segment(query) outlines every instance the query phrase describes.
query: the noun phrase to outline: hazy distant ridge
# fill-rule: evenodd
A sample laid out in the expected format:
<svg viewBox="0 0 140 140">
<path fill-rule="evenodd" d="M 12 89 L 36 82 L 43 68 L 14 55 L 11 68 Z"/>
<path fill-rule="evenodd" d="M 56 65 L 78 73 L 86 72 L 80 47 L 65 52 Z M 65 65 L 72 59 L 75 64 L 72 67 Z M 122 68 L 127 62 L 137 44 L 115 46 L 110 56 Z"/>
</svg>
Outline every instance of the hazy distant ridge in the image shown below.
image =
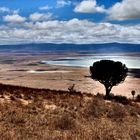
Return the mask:
<svg viewBox="0 0 140 140">
<path fill-rule="evenodd" d="M 0 52 L 7 51 L 14 52 L 12 51 L 23 52 L 70 52 L 68 51 L 75 52 L 98 52 L 96 53 L 103 52 L 107 53 L 114 52 L 140 52 L 140 44 L 127 44 L 115 43 L 97 44 L 80 44 L 82 45 L 76 44 L 54 44 L 48 43 L 50 44 L 31 44 L 13 45 L 0 45 Z"/>
</svg>

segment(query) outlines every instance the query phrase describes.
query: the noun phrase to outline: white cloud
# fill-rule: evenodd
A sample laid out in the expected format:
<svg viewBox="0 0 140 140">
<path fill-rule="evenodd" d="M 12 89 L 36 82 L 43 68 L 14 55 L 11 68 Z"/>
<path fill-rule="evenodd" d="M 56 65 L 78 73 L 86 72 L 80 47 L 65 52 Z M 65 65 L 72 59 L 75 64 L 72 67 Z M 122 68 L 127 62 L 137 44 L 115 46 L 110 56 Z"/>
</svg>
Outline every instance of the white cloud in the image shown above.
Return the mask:
<svg viewBox="0 0 140 140">
<path fill-rule="evenodd" d="M 98 6 L 96 0 L 83 0 L 83 1 L 77 4 L 74 10 L 75 12 L 84 13 L 101 13 L 105 12 L 104 6 Z"/>
<path fill-rule="evenodd" d="M 13 23 L 21 23 L 25 21 L 26 19 L 26 18 L 21 16 L 17 14 L 12 14 L 14 15 L 7 15 L 3 17 L 3 21 Z"/>
<path fill-rule="evenodd" d="M 69 0 L 57 0 L 57 4 L 56 7 L 58 8 L 62 8 L 62 7 L 71 5 L 73 3 Z"/>
<path fill-rule="evenodd" d="M 101 43 L 117 42 L 126 43 L 140 43 L 140 25 L 117 25 L 109 23 L 96 23 L 86 20 L 72 19 L 68 21 L 61 21 L 55 20 L 40 22 L 31 22 L 21 23 L 19 27 L 17 29 L 16 25 L 6 25 L 0 26 L 0 44 L 4 44 L 6 43 L 10 44 L 23 43 L 32 43 L 30 42 L 39 43 L 73 43 L 80 44 Z"/>
<path fill-rule="evenodd" d="M 140 0 L 124 0 L 121 2 L 119 2 L 112 6 L 108 11 L 108 19 L 114 20 L 118 20 L 122 21 L 120 20 L 135 19 L 140 19 Z"/>
<path fill-rule="evenodd" d="M 115 3 L 111 8 L 107 9 L 106 10 L 102 4 L 101 6 L 97 5 L 97 4 L 96 0 L 84 0 L 82 1 L 76 5 L 75 9 L 74 10 L 75 12 L 84 13 L 106 13 L 107 15 L 107 19 L 112 20 L 118 20 L 120 21 L 125 20 L 136 19 L 140 19 L 140 0 L 123 0 L 120 2 Z"/>
<path fill-rule="evenodd" d="M 0 7 L 0 13 L 5 13 L 18 14 L 19 13 L 19 9 L 13 10 L 7 7 Z"/>
<path fill-rule="evenodd" d="M 74 10 L 75 12 L 84 13 L 106 13 L 107 15 L 107 19 L 112 20 L 118 20 L 118 21 L 134 19 L 140 19 L 140 0 L 123 0 L 120 2 L 115 3 L 111 8 L 107 9 L 106 10 L 102 4 L 101 6 L 97 5 L 97 4 L 96 0 L 84 0 L 82 1 L 76 5 L 75 9 Z"/>
<path fill-rule="evenodd" d="M 12 10 L 12 12 L 10 13 L 14 14 L 18 14 L 20 10 L 21 9 L 15 9 L 17 10 Z"/>
<path fill-rule="evenodd" d="M 52 7 L 47 5 L 44 6 L 40 7 L 39 6 L 39 10 L 47 10 L 52 9 Z"/>
<path fill-rule="evenodd" d="M 49 20 L 53 18 L 53 14 L 51 13 L 47 13 L 47 14 L 35 12 L 36 13 L 31 14 L 29 17 L 30 20 L 34 22 L 37 21 L 44 21 Z"/>
<path fill-rule="evenodd" d="M 0 13 L 9 12 L 10 12 L 10 9 L 6 7 L 0 7 Z"/>
</svg>

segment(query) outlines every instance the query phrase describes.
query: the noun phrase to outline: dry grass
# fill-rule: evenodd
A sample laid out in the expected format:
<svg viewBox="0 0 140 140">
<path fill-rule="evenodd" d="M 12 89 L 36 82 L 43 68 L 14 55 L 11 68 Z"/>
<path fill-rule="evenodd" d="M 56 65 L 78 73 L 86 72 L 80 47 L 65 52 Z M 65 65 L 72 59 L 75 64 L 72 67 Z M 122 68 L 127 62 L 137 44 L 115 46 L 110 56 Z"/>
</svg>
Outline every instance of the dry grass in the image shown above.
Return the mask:
<svg viewBox="0 0 140 140">
<path fill-rule="evenodd" d="M 100 95 L 96 96 L 88 95 L 77 92 L 72 93 L 64 91 L 54 91 L 42 89 L 36 89 L 14 86 L 0 85 L 1 92 L 0 93 L 0 140 L 39 140 L 37 139 L 45 140 L 140 140 L 140 104 L 135 102 L 125 105 L 121 103 L 114 101 L 107 101 L 102 98 L 104 97 Z"/>
</svg>

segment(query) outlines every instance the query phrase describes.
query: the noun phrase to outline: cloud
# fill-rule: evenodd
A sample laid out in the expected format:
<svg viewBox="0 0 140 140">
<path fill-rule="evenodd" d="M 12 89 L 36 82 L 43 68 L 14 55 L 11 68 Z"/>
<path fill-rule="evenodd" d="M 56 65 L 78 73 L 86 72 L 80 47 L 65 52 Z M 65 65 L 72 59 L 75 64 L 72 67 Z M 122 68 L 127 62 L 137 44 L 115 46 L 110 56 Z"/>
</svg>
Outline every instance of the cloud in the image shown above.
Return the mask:
<svg viewBox="0 0 140 140">
<path fill-rule="evenodd" d="M 83 0 L 83 1 L 77 4 L 74 10 L 75 12 L 80 13 L 101 13 L 105 12 L 104 6 L 98 6 L 96 0 Z"/>
<path fill-rule="evenodd" d="M 97 4 L 96 0 L 84 0 L 82 1 L 76 5 L 75 10 L 74 8 L 74 12 L 81 13 L 103 13 L 107 14 L 107 15 L 106 19 L 111 20 L 116 20 L 120 21 L 127 20 L 136 19 L 140 19 L 140 10 L 139 6 L 140 4 L 140 0 L 123 0 L 120 2 L 115 3 L 111 8 L 107 9 L 105 9 L 103 5 L 99 6 Z"/>
<path fill-rule="evenodd" d="M 30 20 L 34 22 L 37 21 L 44 21 L 49 20 L 53 18 L 53 14 L 51 13 L 47 13 L 47 14 L 35 12 L 36 13 L 31 14 L 29 17 Z"/>
<path fill-rule="evenodd" d="M 69 43 L 82 44 L 103 43 L 115 42 L 128 43 L 140 43 L 140 25 L 117 25 L 109 23 L 96 23 L 86 20 L 72 19 L 68 21 L 51 20 L 42 22 L 44 21 L 38 22 L 40 21 L 34 22 L 28 22 L 22 23 L 17 27 L 13 25 L 0 25 L 0 44 L 5 44 L 5 43 L 9 44 L 26 43 Z"/>
<path fill-rule="evenodd" d="M 123 20 L 136 19 L 140 19 L 140 0 L 123 0 L 122 2 L 118 2 L 109 9 L 108 10 L 108 19 L 113 20 L 121 20 L 119 21 Z"/>
<path fill-rule="evenodd" d="M 48 10 L 52 9 L 52 7 L 47 5 L 44 6 L 40 7 L 39 6 L 39 10 Z"/>
<path fill-rule="evenodd" d="M 0 7 L 0 13 L 5 13 L 18 14 L 19 13 L 19 9 L 13 10 L 7 7 Z"/>
<path fill-rule="evenodd" d="M 56 8 L 57 7 L 58 8 L 62 8 L 62 7 L 71 5 L 73 3 L 69 0 L 57 0 Z"/>
<path fill-rule="evenodd" d="M 6 7 L 0 7 L 0 13 L 9 12 L 10 12 L 10 9 Z"/>
<path fill-rule="evenodd" d="M 13 23 L 20 23 L 25 22 L 26 18 L 21 16 L 17 14 L 12 14 L 14 15 L 7 15 L 3 17 L 3 21 Z"/>
<path fill-rule="evenodd" d="M 20 9 L 15 9 L 17 10 L 12 10 L 12 12 L 10 13 L 14 14 L 18 14 L 20 11 Z"/>
</svg>

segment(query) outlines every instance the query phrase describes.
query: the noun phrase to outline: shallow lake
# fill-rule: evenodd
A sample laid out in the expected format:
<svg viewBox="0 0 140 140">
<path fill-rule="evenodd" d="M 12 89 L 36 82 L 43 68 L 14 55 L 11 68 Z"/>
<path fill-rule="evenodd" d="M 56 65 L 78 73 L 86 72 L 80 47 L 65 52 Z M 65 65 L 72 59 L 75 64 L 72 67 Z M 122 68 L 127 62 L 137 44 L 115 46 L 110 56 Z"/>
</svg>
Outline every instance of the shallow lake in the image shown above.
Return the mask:
<svg viewBox="0 0 140 140">
<path fill-rule="evenodd" d="M 129 56 L 115 55 L 116 56 L 112 55 L 94 55 L 92 56 L 87 56 L 81 57 L 83 56 L 77 57 L 68 57 L 55 59 L 49 60 L 45 61 L 47 60 L 42 60 L 41 63 L 52 65 L 56 65 L 71 66 L 85 67 L 89 67 L 90 66 L 95 62 L 101 60 L 109 60 L 120 61 L 125 64 L 128 68 L 132 68 L 139 69 L 140 67 L 140 57 L 133 56 Z"/>
</svg>

